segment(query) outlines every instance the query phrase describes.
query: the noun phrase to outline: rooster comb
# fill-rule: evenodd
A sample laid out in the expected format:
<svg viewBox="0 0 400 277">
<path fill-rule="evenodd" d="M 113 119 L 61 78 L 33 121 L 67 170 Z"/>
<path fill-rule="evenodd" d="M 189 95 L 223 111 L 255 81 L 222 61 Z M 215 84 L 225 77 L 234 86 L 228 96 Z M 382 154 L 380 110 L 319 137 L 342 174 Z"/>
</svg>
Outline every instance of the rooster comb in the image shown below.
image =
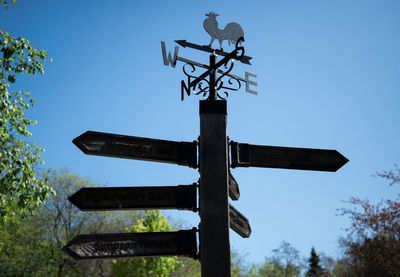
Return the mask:
<svg viewBox="0 0 400 277">
<path fill-rule="evenodd" d="M 209 17 L 215 17 L 220 15 L 215 13 L 216 12 L 210 11 L 208 14 L 204 14 Z"/>
</svg>

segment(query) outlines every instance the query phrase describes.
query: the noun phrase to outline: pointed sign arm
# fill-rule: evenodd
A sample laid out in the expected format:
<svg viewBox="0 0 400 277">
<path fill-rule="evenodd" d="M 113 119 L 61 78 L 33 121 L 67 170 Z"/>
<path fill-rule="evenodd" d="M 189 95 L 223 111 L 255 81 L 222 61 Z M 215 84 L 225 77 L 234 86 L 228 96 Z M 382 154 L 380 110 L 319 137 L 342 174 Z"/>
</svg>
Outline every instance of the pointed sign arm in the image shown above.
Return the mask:
<svg viewBox="0 0 400 277">
<path fill-rule="evenodd" d="M 229 205 L 229 212 L 230 228 L 233 230 L 242 237 L 246 238 L 250 237 L 252 231 L 249 223 L 248 219 L 244 216 L 236 209 L 230 204 Z"/>
<path fill-rule="evenodd" d="M 82 211 L 126 210 L 153 209 L 173 209 L 197 211 L 197 188 L 195 183 L 192 185 L 165 186 L 133 187 L 88 187 L 82 188 L 69 197 L 68 200 Z"/>
<path fill-rule="evenodd" d="M 302 148 L 287 147 L 267 146 L 254 145 L 242 143 L 231 142 L 231 167 L 256 167 L 277 168 L 292 169 L 307 170 L 326 171 L 335 172 L 348 162 L 349 160 L 337 151 L 333 150 Z"/>
<path fill-rule="evenodd" d="M 141 160 L 171 163 L 197 168 L 197 142 L 180 142 L 154 139 L 148 138 L 129 136 L 98 132 L 91 131 L 87 131 L 73 140 L 73 142 L 84 154 L 103 156 Z"/>
<path fill-rule="evenodd" d="M 121 258 L 136 257 L 169 256 L 186 256 L 196 258 L 198 254 L 196 236 L 197 228 L 190 230 L 181 230 L 173 232 L 159 232 L 137 233 L 94 234 L 82 234 L 75 237 L 63 247 L 63 251 L 76 260 L 89 259 Z"/>
<path fill-rule="evenodd" d="M 231 173 L 230 171 L 229 173 L 228 179 L 229 189 L 229 195 L 232 200 L 238 200 L 240 196 L 240 193 L 238 184 L 235 179 Z"/>
</svg>

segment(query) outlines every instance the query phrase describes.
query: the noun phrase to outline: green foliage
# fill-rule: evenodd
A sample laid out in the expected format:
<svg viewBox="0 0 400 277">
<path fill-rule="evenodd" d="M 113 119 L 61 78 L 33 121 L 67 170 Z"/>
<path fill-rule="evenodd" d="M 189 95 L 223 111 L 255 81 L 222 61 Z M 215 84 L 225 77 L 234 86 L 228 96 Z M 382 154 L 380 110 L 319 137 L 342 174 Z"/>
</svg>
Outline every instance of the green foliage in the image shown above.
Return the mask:
<svg viewBox="0 0 400 277">
<path fill-rule="evenodd" d="M 178 257 L 178 261 L 182 262 L 182 266 L 180 267 L 174 272 L 170 274 L 170 277 L 201 277 L 201 266 L 199 260 L 195 260 L 191 258 L 183 257 Z"/>
<path fill-rule="evenodd" d="M 273 250 L 273 256 L 270 258 L 266 258 L 264 263 L 259 265 L 253 265 L 250 271 L 249 277 L 262 277 L 266 276 L 271 277 L 296 277 L 300 276 L 301 267 L 300 263 L 299 254 L 298 250 L 294 249 L 287 241 L 282 241 L 279 247 Z"/>
<path fill-rule="evenodd" d="M 126 259 L 114 260 L 114 272 L 115 276 L 147 277 L 168 277 L 173 272 L 183 265 L 176 257 L 157 257 L 155 258 L 144 258 Z M 165 217 L 161 215 L 160 210 L 146 212 L 144 219 L 138 220 L 134 226 L 128 231 L 133 232 L 160 232 L 171 231 L 171 227 Z"/>
<path fill-rule="evenodd" d="M 25 72 L 29 75 L 39 73 L 43 74 L 44 70 L 41 61 L 46 60 L 46 54 L 44 50 L 40 51 L 31 46 L 28 40 L 21 38 L 15 38 L 0 29 L 0 46 L 2 55 L 0 57 L 0 224 L 5 220 L 12 206 L 15 212 L 31 212 L 42 204 L 52 190 L 48 185 L 45 179 L 37 177 L 36 170 L 37 165 L 42 162 L 40 155 L 43 150 L 35 144 L 26 141 L 27 137 L 31 136 L 28 127 L 37 123 L 25 115 L 28 109 L 35 104 L 28 91 L 9 91 L 10 84 L 16 82 L 16 74 L 21 74 Z M 7 6 L 7 1 L 1 1 L 0 4 Z"/>
<path fill-rule="evenodd" d="M 300 276 L 300 272 L 299 268 L 294 265 L 291 264 L 286 266 L 281 263 L 278 261 L 270 258 L 266 258 L 264 263 L 259 265 L 253 265 L 248 276 L 249 277 L 262 277 L 266 276 L 271 277 L 296 277 Z"/>
<path fill-rule="evenodd" d="M 9 218 L 0 229 L 0 276 L 112 276 L 113 263 L 109 260 L 85 261 L 77 262 L 62 251 L 62 247 L 76 235 L 84 233 L 94 233 L 123 232 L 124 228 L 133 224 L 140 217 L 138 212 L 81 212 L 70 203 L 67 198 L 82 187 L 94 186 L 96 184 L 64 169 L 62 170 L 51 170 L 45 173 L 43 177 L 47 178 L 57 193 L 49 198 L 42 207 L 37 210 L 34 215 L 27 218 L 23 218 L 17 214 L 10 214 Z"/>
<path fill-rule="evenodd" d="M 53 267 L 49 265 L 44 254 L 48 248 L 48 244 L 43 236 L 44 227 L 39 224 L 32 218 L 22 218 L 16 215 L 17 216 L 10 217 L 0 229 L 0 276 L 51 276 L 48 270 Z"/>
<path fill-rule="evenodd" d="M 191 258 L 181 257 L 177 259 L 182 262 L 183 266 L 176 271 L 171 274 L 170 277 L 201 277 L 201 266 L 199 260 L 195 260 Z M 231 277 L 243 277 L 247 276 L 248 266 L 244 262 L 244 255 L 240 254 L 233 250 L 231 250 Z"/>
<path fill-rule="evenodd" d="M 7 10 L 8 8 L 8 2 L 10 1 L 6 0 L 0 0 L 0 6 L 3 5 Z M 11 0 L 12 3 L 16 4 L 18 2 L 15 0 Z"/>
</svg>

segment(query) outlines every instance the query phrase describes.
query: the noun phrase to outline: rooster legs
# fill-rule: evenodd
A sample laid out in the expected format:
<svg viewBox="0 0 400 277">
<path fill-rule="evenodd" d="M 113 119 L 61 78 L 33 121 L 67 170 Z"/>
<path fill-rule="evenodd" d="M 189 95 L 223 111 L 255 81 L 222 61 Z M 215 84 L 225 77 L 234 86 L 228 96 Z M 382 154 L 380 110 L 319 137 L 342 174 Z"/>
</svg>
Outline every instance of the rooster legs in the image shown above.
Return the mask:
<svg viewBox="0 0 400 277">
<path fill-rule="evenodd" d="M 223 39 L 219 39 L 220 49 L 222 52 L 223 50 L 222 45 Z"/>
<path fill-rule="evenodd" d="M 208 46 L 208 47 L 212 48 L 212 43 L 214 42 L 215 38 L 216 37 L 211 37 L 211 40 Z"/>
</svg>

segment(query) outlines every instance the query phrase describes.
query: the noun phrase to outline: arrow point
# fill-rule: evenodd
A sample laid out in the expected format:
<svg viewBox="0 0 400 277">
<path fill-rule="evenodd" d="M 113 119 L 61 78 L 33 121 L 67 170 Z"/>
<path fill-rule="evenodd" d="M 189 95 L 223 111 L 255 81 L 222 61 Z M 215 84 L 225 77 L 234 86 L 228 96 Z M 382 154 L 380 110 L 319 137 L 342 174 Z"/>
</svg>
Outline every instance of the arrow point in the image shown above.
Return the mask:
<svg viewBox="0 0 400 277">
<path fill-rule="evenodd" d="M 239 60 L 242 62 L 246 64 L 251 65 L 250 60 L 253 58 L 248 56 L 244 56 Z"/>
<path fill-rule="evenodd" d="M 83 142 L 85 137 L 91 133 L 93 132 L 91 131 L 86 131 L 86 132 L 77 137 L 72 141 L 74 145 L 78 147 L 84 154 L 88 154 L 87 148 L 85 146 Z"/>
<path fill-rule="evenodd" d="M 349 159 L 348 159 L 339 152 L 337 151 L 336 150 L 339 160 L 338 168 L 335 171 L 339 170 L 342 166 L 343 167 L 348 161 L 349 163 Z"/>
<path fill-rule="evenodd" d="M 176 43 L 181 46 L 185 48 L 186 48 L 186 40 L 175 40 Z"/>
<path fill-rule="evenodd" d="M 70 202 L 79 209 L 82 210 L 82 208 L 79 202 L 79 195 L 82 189 L 82 188 L 80 189 L 76 192 L 68 197 L 69 202 Z"/>
<path fill-rule="evenodd" d="M 73 252 L 70 248 L 75 240 L 75 237 L 74 239 L 67 243 L 62 249 L 64 252 L 65 253 L 72 257 L 75 261 L 81 260 L 80 259 L 79 255 L 77 255 L 74 251 Z"/>
</svg>

